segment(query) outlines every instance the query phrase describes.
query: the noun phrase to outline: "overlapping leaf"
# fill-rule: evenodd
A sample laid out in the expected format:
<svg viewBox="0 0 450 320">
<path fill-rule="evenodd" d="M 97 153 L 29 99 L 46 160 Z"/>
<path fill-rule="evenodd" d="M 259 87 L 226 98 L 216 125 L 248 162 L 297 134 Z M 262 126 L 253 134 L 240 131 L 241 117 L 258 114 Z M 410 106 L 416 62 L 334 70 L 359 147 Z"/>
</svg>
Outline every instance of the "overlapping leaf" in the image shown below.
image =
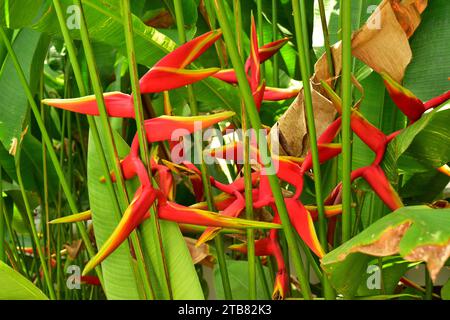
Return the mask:
<svg viewBox="0 0 450 320">
<path fill-rule="evenodd" d="M 336 289 L 347 297 L 351 297 L 355 294 L 367 266 L 368 261 L 374 256 L 384 257 L 398 254 L 406 260 L 411 261 L 425 261 L 430 272 L 432 279 L 436 278 L 439 272 L 450 255 L 450 209 L 432 209 L 426 206 L 414 206 L 401 208 L 377 221 L 362 232 L 336 249 L 325 255 L 321 262 L 322 267 Z"/>
</svg>

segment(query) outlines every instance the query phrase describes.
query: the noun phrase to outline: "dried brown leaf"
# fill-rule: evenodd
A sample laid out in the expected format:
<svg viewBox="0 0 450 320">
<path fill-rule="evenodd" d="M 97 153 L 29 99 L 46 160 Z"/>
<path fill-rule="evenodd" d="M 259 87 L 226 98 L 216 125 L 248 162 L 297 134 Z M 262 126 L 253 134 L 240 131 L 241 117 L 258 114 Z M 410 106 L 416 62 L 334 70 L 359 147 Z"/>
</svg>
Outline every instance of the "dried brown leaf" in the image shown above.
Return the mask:
<svg viewBox="0 0 450 320">
<path fill-rule="evenodd" d="M 420 15 L 427 6 L 427 0 L 384 0 L 370 17 L 365 25 L 353 34 L 352 41 L 352 52 L 354 56 L 365 63 L 377 72 L 386 72 L 399 82 L 403 79 L 405 70 L 413 55 L 407 39 L 414 33 L 420 23 Z M 285 113 L 272 128 L 270 139 L 273 152 L 282 155 L 305 156 L 308 145 L 308 136 L 302 90 Z M 336 112 L 332 104 L 327 98 L 321 84 L 321 80 L 326 81 L 330 84 L 340 75 L 342 67 L 341 58 L 342 49 L 339 41 L 331 49 L 333 59 L 335 74 L 330 76 L 326 55 L 322 55 L 314 66 L 314 74 L 311 79 L 312 96 L 317 135 L 320 135 L 323 131 L 334 119 Z"/>
<path fill-rule="evenodd" d="M 403 237 L 405 233 L 411 225 L 411 222 L 406 222 L 402 224 L 393 228 L 387 229 L 378 240 L 370 244 L 361 246 L 354 247 L 350 252 L 358 252 L 370 255 L 377 256 L 387 256 L 397 254 L 399 251 L 399 244 Z"/>
<path fill-rule="evenodd" d="M 366 24 L 352 36 L 352 51 L 353 55 L 365 63 L 377 72 L 385 72 L 391 75 L 395 79 L 400 82 L 403 78 L 406 67 L 409 63 L 412 57 L 412 53 L 408 41 L 407 35 L 399 23 L 392 7 L 388 0 L 384 0 L 377 10 L 371 16 Z"/>
<path fill-rule="evenodd" d="M 77 257 L 81 249 L 83 243 L 81 239 L 77 239 L 79 240 L 75 240 L 70 244 L 64 244 L 64 249 L 66 249 L 67 253 L 71 260 L 75 260 Z"/>
<path fill-rule="evenodd" d="M 195 246 L 197 241 L 198 240 L 187 237 L 184 237 L 185 240 L 194 264 L 195 264 L 199 263 L 210 255 L 209 251 L 209 247 L 208 245 L 204 243 L 199 246 Z"/>
<path fill-rule="evenodd" d="M 405 255 L 405 260 L 414 261 L 425 261 L 431 277 L 434 283 L 438 275 L 447 260 L 450 256 L 450 241 L 442 246 L 436 245 L 425 245 L 417 247 L 410 253 L 406 257 Z"/>
<path fill-rule="evenodd" d="M 145 22 L 145 24 L 154 28 L 168 28 L 174 25 L 176 23 L 175 22 L 171 14 L 167 10 L 163 10 L 160 12 L 155 16 Z"/>
</svg>

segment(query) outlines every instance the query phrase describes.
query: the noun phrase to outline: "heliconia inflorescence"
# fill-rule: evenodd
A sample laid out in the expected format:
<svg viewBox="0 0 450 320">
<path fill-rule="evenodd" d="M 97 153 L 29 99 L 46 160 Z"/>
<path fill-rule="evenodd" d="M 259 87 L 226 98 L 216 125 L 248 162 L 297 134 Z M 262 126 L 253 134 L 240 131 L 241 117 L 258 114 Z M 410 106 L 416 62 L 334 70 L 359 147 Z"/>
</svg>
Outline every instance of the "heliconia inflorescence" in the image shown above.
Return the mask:
<svg viewBox="0 0 450 320">
<path fill-rule="evenodd" d="M 183 224 L 206 226 L 196 245 L 202 244 L 212 239 L 224 228 L 247 228 L 270 229 L 266 234 L 255 242 L 256 256 L 273 256 L 277 265 L 273 294 L 274 299 L 286 297 L 289 287 L 289 277 L 279 242 L 280 220 L 267 176 L 268 170 L 262 162 L 261 151 L 254 142 L 250 146 L 250 159 L 252 163 L 251 183 L 254 209 L 270 207 L 274 215 L 272 221 L 252 221 L 239 218 L 245 210 L 245 179 L 240 176 L 230 183 L 222 183 L 210 176 L 211 186 L 222 192 L 212 200 L 219 213 L 207 211 L 208 206 L 204 200 L 204 189 L 200 171 L 192 162 L 172 163 L 169 158 L 160 160 L 151 156 L 149 168 L 157 184 L 152 183 L 147 170 L 139 156 L 139 140 L 136 134 L 131 145 L 130 153 L 120 162 L 123 178 L 127 180 L 137 177 L 140 183 L 129 206 L 111 235 L 102 245 L 95 256 L 90 260 L 83 271 L 83 276 L 102 262 L 146 219 L 150 218 L 150 209 L 153 205 L 159 218 Z M 220 70 L 216 68 L 193 70 L 185 69 L 219 39 L 221 32 L 217 30 L 202 35 L 177 48 L 159 61 L 139 80 L 141 93 L 164 93 L 164 116 L 145 120 L 144 125 L 147 140 L 151 143 L 171 140 L 173 132 L 178 129 L 190 133 L 210 127 L 233 116 L 234 112 L 223 112 L 215 114 L 190 117 L 173 116 L 168 91 L 197 82 L 211 76 L 231 84 L 237 84 L 236 73 L 231 69 Z M 317 206 L 301 203 L 305 174 L 310 174 L 312 167 L 312 157 L 310 151 L 302 158 L 271 155 L 276 176 L 294 189 L 292 195 L 285 198 L 285 203 L 292 226 L 310 250 L 320 258 L 325 254 L 315 231 L 314 222 L 318 217 Z M 355 108 L 351 114 L 351 129 L 376 154 L 372 165 L 354 170 L 351 175 L 352 181 L 358 178 L 364 178 L 384 203 L 392 210 L 403 206 L 401 198 L 392 186 L 380 166 L 387 146 L 400 132 L 387 135 L 373 125 Z M 261 78 L 260 65 L 277 53 L 288 39 L 281 39 L 259 47 L 254 19 L 251 20 L 250 55 L 246 61 L 245 71 L 258 110 L 263 100 L 282 100 L 294 97 L 299 93 L 300 88 L 269 88 Z M 394 102 L 412 123 L 418 120 L 426 110 L 436 107 L 450 98 L 449 92 L 424 103 L 386 74 L 382 74 L 387 88 Z M 323 163 L 340 154 L 342 145 L 334 142 L 341 129 L 340 115 L 318 138 L 319 161 Z M 88 96 L 74 99 L 47 99 L 42 102 L 57 108 L 97 117 L 100 113 L 95 96 Z M 103 95 L 107 113 L 109 117 L 135 118 L 132 96 L 119 92 L 110 92 Z M 337 216 L 342 212 L 340 183 L 325 200 L 325 216 L 330 219 L 328 232 L 330 244 Z M 191 185 L 197 203 L 190 206 L 184 206 L 176 203 L 174 197 L 174 174 L 185 177 Z M 243 142 L 237 141 L 208 151 L 209 157 L 243 161 Z M 91 219 L 91 212 L 87 211 L 76 215 L 60 218 L 50 223 L 65 223 Z M 325 81 L 321 83 L 339 114 L 341 110 L 340 98 Z M 229 249 L 247 253 L 246 243 L 232 245 Z M 444 166 L 439 171 L 449 174 L 450 170 Z M 96 283 L 95 279 L 84 277 L 85 281 Z M 111 178 L 114 182 L 117 178 L 111 172 Z"/>
</svg>

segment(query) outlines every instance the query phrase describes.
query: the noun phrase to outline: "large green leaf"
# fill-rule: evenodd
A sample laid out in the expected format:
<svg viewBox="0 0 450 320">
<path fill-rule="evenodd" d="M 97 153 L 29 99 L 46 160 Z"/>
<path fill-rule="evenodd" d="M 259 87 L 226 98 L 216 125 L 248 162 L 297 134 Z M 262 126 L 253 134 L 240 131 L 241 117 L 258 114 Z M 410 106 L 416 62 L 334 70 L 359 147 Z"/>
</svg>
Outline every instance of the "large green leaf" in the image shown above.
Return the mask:
<svg viewBox="0 0 450 320">
<path fill-rule="evenodd" d="M 203 292 L 187 246 L 177 224 L 165 221 L 160 221 L 160 227 L 169 278 L 174 299 L 203 299 Z M 114 210 L 105 184 L 101 183 L 99 179 L 103 174 L 95 146 L 90 141 L 88 159 L 88 183 L 90 203 L 93 216 L 94 229 L 98 247 L 103 244 L 118 224 L 118 220 L 114 214 Z M 106 294 L 109 299 L 139 299 L 138 285 L 133 274 L 130 251 L 127 243 L 124 243 L 101 264 L 104 273 Z M 156 281 L 162 281 L 162 270 L 157 269 L 155 245 L 159 239 L 152 229 L 150 221 L 146 221 L 141 225 L 144 253 L 148 255 L 153 269 L 149 271 L 156 276 Z M 115 138 L 119 154 L 123 158 L 129 151 L 129 147 L 117 133 Z M 157 298 L 167 298 L 162 295 L 159 283 L 152 283 Z M 134 190 L 133 183 L 129 183 L 130 195 Z"/>
<path fill-rule="evenodd" d="M 410 42 L 413 55 L 413 59 L 406 71 L 404 79 L 404 85 L 420 98 L 425 101 L 450 89 L 450 84 L 448 71 L 450 64 L 449 46 L 450 40 L 450 19 L 448 19 L 448 13 L 450 9 L 450 1 L 446 0 L 434 0 L 428 2 L 427 8 L 422 15 L 422 21 L 419 27 L 411 38 Z"/>
<path fill-rule="evenodd" d="M 0 7 L 2 14 L 0 16 L 0 20 L 2 24 L 6 24 L 8 28 L 17 29 L 27 25 L 31 24 L 35 18 L 39 17 L 42 12 L 44 0 L 0 0 Z"/>
<path fill-rule="evenodd" d="M 47 296 L 39 289 L 32 283 L 27 279 L 4 263 L 5 262 L 0 261 L 0 281 L 2 289 L 0 291 L 0 300 L 48 300 Z"/>
<path fill-rule="evenodd" d="M 249 297 L 249 290 L 248 285 L 249 281 L 248 270 L 248 262 L 246 261 L 227 260 L 227 266 L 230 282 L 233 299 L 238 300 L 247 300 Z M 222 279 L 220 273 L 220 269 L 217 264 L 214 269 L 214 283 L 216 291 L 217 299 L 225 299 L 222 282 Z M 258 277 L 257 288 L 257 299 L 267 299 L 264 291 L 261 277 Z M 269 270 L 265 267 L 263 268 L 266 278 L 270 278 L 269 275 Z"/>
<path fill-rule="evenodd" d="M 90 204 L 97 245 L 99 247 L 108 239 L 119 222 L 118 218 L 114 213 L 114 208 L 112 204 L 106 184 L 100 182 L 100 177 L 104 175 L 98 153 L 98 152 L 91 138 L 89 139 L 88 160 L 88 187 Z M 133 264 L 127 240 L 121 245 L 102 263 L 103 274 L 105 283 L 105 292 L 108 299 L 140 299 L 138 284 L 133 272 Z M 116 134 L 116 142 L 119 154 L 122 157 L 126 155 L 129 149 L 128 145 Z"/>
<path fill-rule="evenodd" d="M 382 259 L 381 263 L 378 258 L 372 260 L 368 262 L 365 274 L 363 276 L 356 294 L 358 296 L 368 296 L 388 294 L 394 294 L 400 280 L 407 270 L 417 265 L 417 263 L 412 263 L 404 260 L 397 256 L 395 257 L 387 257 Z M 380 263 L 382 268 L 380 270 Z M 375 274 L 376 271 L 379 274 Z"/>
<path fill-rule="evenodd" d="M 380 219 L 362 232 L 336 249 L 325 255 L 321 262 L 322 268 L 328 276 L 336 290 L 345 296 L 352 297 L 360 284 L 368 263 L 372 259 L 371 256 L 389 256 L 397 254 L 409 261 L 425 261 L 433 279 L 435 278 L 449 256 L 450 236 L 450 209 L 432 209 L 426 206 L 412 206 L 402 208 Z"/>
<path fill-rule="evenodd" d="M 160 227 L 163 244 L 164 254 L 171 286 L 172 295 L 174 300 L 204 300 L 203 291 L 191 257 L 185 241 L 177 224 L 172 222 L 160 220 Z M 151 221 L 145 221 L 142 226 L 142 233 L 146 248 L 150 255 L 151 260 L 155 262 L 156 256 L 156 244 L 158 240 L 157 236 L 152 230 Z M 157 270 L 160 274 L 164 270 Z M 162 296 L 162 292 L 155 293 Z"/>
<path fill-rule="evenodd" d="M 8 151 L 11 147 L 12 142 L 19 140 L 27 114 L 28 108 L 28 101 L 14 66 L 8 55 L 0 72 L 0 90 L 2 94 L 0 101 L 0 113 L 3 115 L 0 123 L 0 140 Z M 13 48 L 16 54 L 30 86 L 33 92 L 37 89 L 43 64 L 49 41 L 47 37 L 36 31 L 28 29 L 22 29 L 15 38 Z"/>
<path fill-rule="evenodd" d="M 450 120 L 450 102 L 448 102 L 441 107 L 436 109 L 432 112 L 425 115 L 417 122 L 403 130 L 388 146 L 383 165 L 389 179 L 395 183 L 398 178 L 398 173 L 402 171 L 411 173 L 416 172 L 426 172 L 450 162 L 450 127 L 448 124 Z"/>
<path fill-rule="evenodd" d="M 448 147 L 448 127 L 447 123 L 450 113 L 446 112 L 426 116 L 411 128 L 409 128 L 389 145 L 388 150 L 384 164 L 388 175 L 391 181 L 397 184 L 398 180 L 398 174 L 404 173 L 400 193 L 407 203 L 415 203 L 434 200 L 440 193 L 448 181 L 447 177 L 434 169 L 450 160 L 450 151 Z M 449 22 L 444 12 L 450 8 L 450 2 L 439 0 L 428 3 L 428 7 L 422 15 L 422 22 L 410 40 L 411 48 L 413 52 L 413 59 L 405 72 L 404 85 L 421 99 L 427 100 L 450 89 L 449 82 L 446 75 L 447 69 L 442 67 L 450 64 L 448 53 L 448 44 L 450 40 L 448 32 L 443 31 L 450 27 Z"/>
<path fill-rule="evenodd" d="M 446 284 L 442 287 L 441 292 L 441 296 L 443 300 L 450 300 L 450 279 L 449 279 Z"/>
<path fill-rule="evenodd" d="M 444 189 L 450 181 L 450 177 L 434 169 L 427 172 L 415 173 L 411 175 L 404 174 L 401 189 L 400 187 L 399 193 L 405 203 L 412 204 L 430 203 L 438 199 L 442 199 L 442 193 Z"/>
</svg>

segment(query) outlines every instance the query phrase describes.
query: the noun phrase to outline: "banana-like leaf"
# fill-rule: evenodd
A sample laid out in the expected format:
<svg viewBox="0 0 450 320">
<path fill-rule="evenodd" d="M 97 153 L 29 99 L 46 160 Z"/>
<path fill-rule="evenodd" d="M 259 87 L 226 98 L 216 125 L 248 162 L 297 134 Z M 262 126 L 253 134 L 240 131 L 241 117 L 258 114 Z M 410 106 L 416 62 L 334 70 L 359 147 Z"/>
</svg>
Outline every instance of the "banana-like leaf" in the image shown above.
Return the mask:
<svg viewBox="0 0 450 320">
<path fill-rule="evenodd" d="M 246 261 L 227 260 L 227 267 L 229 275 L 231 288 L 233 299 L 240 300 L 246 300 L 249 298 L 248 277 L 248 262 Z M 215 291 L 217 299 L 225 299 L 223 288 L 220 272 L 220 269 L 217 264 L 214 269 L 214 283 L 216 291 Z M 257 275 L 258 280 L 257 285 L 257 299 L 265 299 L 269 298 L 265 295 L 264 286 L 261 273 Z M 268 267 L 263 267 L 263 270 L 267 279 L 270 279 Z M 270 290 L 272 290 L 271 284 L 270 286 Z"/>
<path fill-rule="evenodd" d="M 34 19 L 42 14 L 43 5 L 45 1 L 43 0 L 27 0 L 11 1 L 2 0 L 0 3 L 0 8 L 2 13 L 5 13 L 0 16 L 0 22 L 5 25 L 9 28 L 14 29 L 18 29 L 22 27 L 26 26 L 32 23 Z"/>
<path fill-rule="evenodd" d="M 202 288 L 186 243 L 177 224 L 173 222 L 159 220 L 164 252 L 167 265 L 173 299 L 178 300 L 203 300 L 204 296 Z M 157 235 L 152 230 L 151 222 L 147 220 L 142 225 L 144 245 L 149 253 L 151 259 L 154 260 L 157 253 L 155 243 L 159 241 Z M 163 298 L 162 292 L 158 292 L 158 287 L 155 287 L 156 295 Z M 160 273 L 164 270 L 155 270 Z"/>
<path fill-rule="evenodd" d="M 450 1 L 440 0 L 436 1 L 428 1 L 427 9 L 422 14 L 422 21 L 419 27 L 411 38 L 410 43 L 413 54 L 413 60 L 406 70 L 403 85 L 414 93 L 421 100 L 426 101 L 449 90 L 450 86 L 448 67 L 450 64 L 450 55 L 448 54 L 450 39 L 450 21 L 448 18 L 448 13 L 450 9 Z"/>
<path fill-rule="evenodd" d="M 177 224 L 160 220 L 160 226 L 162 239 L 173 299 L 203 299 L 203 292 L 187 246 Z M 114 216 L 114 212 L 106 185 L 100 181 L 100 177 L 104 175 L 98 157 L 94 144 L 90 142 L 88 157 L 88 181 L 89 195 L 95 234 L 98 247 L 102 245 L 111 234 L 118 223 L 118 218 Z M 139 281 L 136 281 L 133 271 L 134 264 L 131 259 L 130 251 L 127 241 L 114 251 L 102 264 L 102 268 L 104 275 L 106 295 L 110 299 L 139 299 Z M 155 261 L 156 257 L 155 245 L 159 240 L 157 236 L 152 230 L 151 222 L 147 220 L 141 226 L 142 243 L 144 254 L 148 256 L 150 262 Z M 129 153 L 129 147 L 118 134 L 114 134 L 120 157 L 123 157 Z M 150 263 L 152 269 L 150 273 L 156 281 L 161 281 L 164 270 L 156 270 L 156 263 Z M 157 298 L 166 298 L 157 282 L 153 281 L 152 285 Z M 132 180 L 129 185 L 130 195 L 134 190 Z"/>
<path fill-rule="evenodd" d="M 427 172 L 434 168 L 438 168 L 450 161 L 450 127 L 448 124 L 450 120 L 450 101 L 438 108 L 425 115 L 417 122 L 403 130 L 388 146 L 383 164 L 387 176 L 395 185 L 400 171 L 411 173 L 416 172 Z"/>
<path fill-rule="evenodd" d="M 432 209 L 426 206 L 413 206 L 401 208 L 379 220 L 359 234 L 336 249 L 325 255 L 321 262 L 322 268 L 330 279 L 333 286 L 346 297 L 353 297 L 366 271 L 367 265 L 373 256 L 384 257 L 398 254 L 408 261 L 425 261 L 432 278 L 434 280 L 450 255 L 450 209 Z"/>
<path fill-rule="evenodd" d="M 101 164 L 99 153 L 90 137 L 89 141 L 88 156 L 88 186 L 90 206 L 97 245 L 99 249 L 112 233 L 119 221 L 119 217 L 114 214 L 114 208 L 106 184 L 100 182 L 100 176 L 104 175 Z M 134 266 L 127 240 L 122 245 L 117 248 L 102 264 L 103 273 L 105 285 L 105 291 L 107 299 L 140 299 L 140 294 L 138 281 L 135 277 L 133 271 Z M 124 157 L 129 149 L 126 143 L 116 134 L 116 142 L 119 154 Z"/>
<path fill-rule="evenodd" d="M 441 292 L 441 298 L 444 300 L 450 300 L 450 279 L 449 279 L 446 284 L 442 287 Z"/>
<path fill-rule="evenodd" d="M 13 269 L 4 263 L 5 262 L 0 261 L 0 281 L 2 288 L 0 291 L 0 300 L 48 300 L 48 297 L 38 288 L 31 282 L 23 276 Z"/>
<path fill-rule="evenodd" d="M 10 57 L 7 57 L 1 70 L 0 77 L 0 90 L 2 97 L 0 100 L 0 113 L 3 115 L 0 123 L 0 140 L 8 151 L 14 154 L 22 133 L 28 110 L 28 101 L 14 66 Z M 39 79 L 43 66 L 45 55 L 47 51 L 49 42 L 48 38 L 41 33 L 28 29 L 23 29 L 17 35 L 12 45 L 30 86 L 33 92 L 38 88 Z"/>
</svg>

